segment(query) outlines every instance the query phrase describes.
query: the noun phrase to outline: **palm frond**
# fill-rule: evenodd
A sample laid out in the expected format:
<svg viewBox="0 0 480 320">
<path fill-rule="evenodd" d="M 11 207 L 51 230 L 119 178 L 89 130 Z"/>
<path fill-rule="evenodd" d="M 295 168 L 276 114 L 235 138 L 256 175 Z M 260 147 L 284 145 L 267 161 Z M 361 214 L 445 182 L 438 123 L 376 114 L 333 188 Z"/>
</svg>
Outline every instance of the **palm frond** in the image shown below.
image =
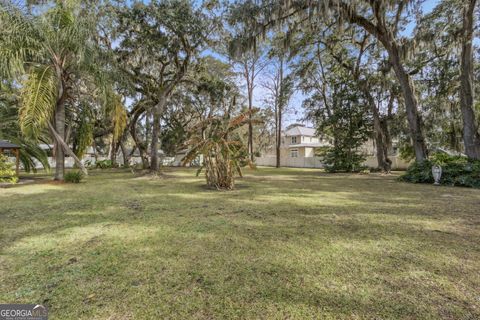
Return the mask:
<svg viewBox="0 0 480 320">
<path fill-rule="evenodd" d="M 36 138 L 42 130 L 46 128 L 49 121 L 51 121 L 55 108 L 57 97 L 57 84 L 58 80 L 51 66 L 40 66 L 42 67 L 32 68 L 26 79 L 23 83 L 23 86 L 20 95 L 21 104 L 19 121 L 22 132 L 28 137 Z"/>
<path fill-rule="evenodd" d="M 10 78 L 16 75 L 23 73 L 26 61 L 32 61 L 31 57 L 38 51 L 41 46 L 42 38 L 39 33 L 33 22 L 33 17 L 29 16 L 13 5 L 7 2 L 2 1 L 0 4 L 0 30 L 3 30 L 0 34 L 0 75 Z"/>
<path fill-rule="evenodd" d="M 77 157 L 82 158 L 86 152 L 88 147 L 92 145 L 94 139 L 93 134 L 94 127 L 92 121 L 88 118 L 87 112 L 83 112 L 79 121 L 80 121 L 76 137 L 75 138 L 77 147 L 76 152 Z"/>
</svg>

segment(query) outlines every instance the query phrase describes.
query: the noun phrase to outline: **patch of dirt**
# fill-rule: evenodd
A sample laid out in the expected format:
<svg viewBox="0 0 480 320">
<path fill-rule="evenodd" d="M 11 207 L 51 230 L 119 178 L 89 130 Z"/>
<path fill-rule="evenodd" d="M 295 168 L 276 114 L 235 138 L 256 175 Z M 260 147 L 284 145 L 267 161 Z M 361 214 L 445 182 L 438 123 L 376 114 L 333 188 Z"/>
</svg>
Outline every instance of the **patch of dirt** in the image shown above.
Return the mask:
<svg viewBox="0 0 480 320">
<path fill-rule="evenodd" d="M 100 236 L 96 235 L 98 236 L 94 236 L 87 241 L 85 242 L 84 246 L 91 246 L 99 242 L 100 242 Z"/>
<path fill-rule="evenodd" d="M 141 170 L 143 171 L 139 171 L 135 172 L 135 177 L 132 179 L 137 180 L 151 180 L 168 179 L 177 178 L 173 175 L 168 174 L 164 171 L 161 171 L 157 173 L 153 173 L 147 170 Z"/>
<path fill-rule="evenodd" d="M 77 257 L 73 257 L 69 259 L 67 263 L 67 265 L 70 265 L 78 262 L 78 261 Z"/>
<path fill-rule="evenodd" d="M 42 184 L 59 185 L 62 185 L 67 184 L 63 181 L 53 180 L 36 180 L 38 181 L 35 181 L 35 183 Z"/>
<path fill-rule="evenodd" d="M 5 182 L 0 183 L 0 188 L 9 188 L 18 186 L 32 184 L 36 182 L 32 179 L 28 179 L 20 178 L 18 182 L 13 184 L 11 183 L 3 183 Z"/>
<path fill-rule="evenodd" d="M 129 209 L 134 211 L 135 212 L 143 212 L 143 206 L 139 200 L 132 199 L 134 200 L 127 200 L 124 204 L 125 207 Z"/>
</svg>

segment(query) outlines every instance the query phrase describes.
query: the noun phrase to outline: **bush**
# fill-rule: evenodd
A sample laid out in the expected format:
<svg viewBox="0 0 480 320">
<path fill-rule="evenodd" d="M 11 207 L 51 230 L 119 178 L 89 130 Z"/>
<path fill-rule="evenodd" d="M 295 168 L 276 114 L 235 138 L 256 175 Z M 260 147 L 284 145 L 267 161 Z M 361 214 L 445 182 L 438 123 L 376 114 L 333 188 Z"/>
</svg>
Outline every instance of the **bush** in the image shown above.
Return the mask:
<svg viewBox="0 0 480 320">
<path fill-rule="evenodd" d="M 317 152 L 317 156 L 321 157 L 324 164 L 324 168 L 326 172 L 334 173 L 337 172 L 359 172 L 366 169 L 366 167 L 361 165 L 365 159 L 363 155 L 358 153 L 354 150 L 347 149 L 339 147 L 322 147 Z"/>
<path fill-rule="evenodd" d="M 1 154 L 0 155 L 0 183 L 4 182 L 11 183 L 16 183 L 18 182 L 18 178 L 14 169 L 13 170 L 13 165 L 12 163 L 8 161 L 8 159 L 5 155 Z"/>
<path fill-rule="evenodd" d="M 70 171 L 66 173 L 64 177 L 65 182 L 70 183 L 80 183 L 83 178 L 83 173 L 80 171 Z"/>
<path fill-rule="evenodd" d="M 96 162 L 96 167 L 102 169 L 112 168 L 113 166 L 112 161 L 110 160 L 100 160 Z"/>
<path fill-rule="evenodd" d="M 443 153 L 437 153 L 420 163 L 416 162 L 409 167 L 404 175 L 399 178 L 402 181 L 414 183 L 433 183 L 434 181 L 431 170 L 433 165 L 440 165 L 442 168 L 442 174 L 440 183 L 444 185 L 460 186 L 476 188 L 480 188 L 480 160 L 471 160 L 462 156 L 453 156 Z"/>
<path fill-rule="evenodd" d="M 88 168 L 91 168 L 95 166 L 93 162 L 91 160 L 87 160 L 84 162 L 84 166 Z"/>
</svg>

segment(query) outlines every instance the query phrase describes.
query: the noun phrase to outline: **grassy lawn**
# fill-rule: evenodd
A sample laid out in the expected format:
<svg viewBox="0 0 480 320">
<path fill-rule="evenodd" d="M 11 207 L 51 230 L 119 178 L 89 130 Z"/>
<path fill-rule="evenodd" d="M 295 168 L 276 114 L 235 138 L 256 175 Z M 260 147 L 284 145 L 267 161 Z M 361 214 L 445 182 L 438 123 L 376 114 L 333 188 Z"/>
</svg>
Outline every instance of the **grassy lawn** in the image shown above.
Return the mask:
<svg viewBox="0 0 480 320">
<path fill-rule="evenodd" d="M 168 169 L 162 178 L 134 177 L 129 171 L 94 171 L 81 185 L 35 184 L 0 190 L 0 303 L 43 303 L 50 308 L 50 319 L 424 319 L 480 319 L 480 190 L 399 183 L 392 177 L 373 175 L 329 175 L 314 170 L 262 168 L 240 180 L 236 191 L 220 192 L 204 189 L 204 179 L 195 177 L 193 169 Z"/>
</svg>

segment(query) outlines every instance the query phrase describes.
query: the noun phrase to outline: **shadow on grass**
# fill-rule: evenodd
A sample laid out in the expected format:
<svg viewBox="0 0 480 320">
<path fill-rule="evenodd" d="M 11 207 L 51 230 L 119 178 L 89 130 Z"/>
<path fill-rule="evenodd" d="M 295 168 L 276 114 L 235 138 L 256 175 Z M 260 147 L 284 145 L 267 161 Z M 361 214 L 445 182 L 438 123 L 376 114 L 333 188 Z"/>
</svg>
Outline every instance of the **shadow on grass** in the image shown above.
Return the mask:
<svg viewBox="0 0 480 320">
<path fill-rule="evenodd" d="M 2 266 L 0 300 L 43 301 L 58 318 L 68 318 L 80 310 L 83 318 L 111 315 L 113 309 L 121 312 L 126 304 L 136 318 L 174 317 L 229 318 L 236 314 L 248 318 L 303 317 L 330 316 L 338 318 L 461 318 L 478 316 L 477 292 L 480 251 L 477 223 L 480 219 L 474 205 L 480 198 L 479 193 L 461 193 L 457 191 L 399 184 L 383 178 L 313 177 L 307 174 L 287 175 L 303 179 L 285 179 L 283 174 L 263 180 L 249 176 L 238 181 L 239 189 L 231 192 L 218 192 L 202 189 L 203 179 L 190 176 L 191 171 L 181 170 L 177 179 L 140 181 L 126 173 L 113 175 L 101 173 L 91 176 L 86 184 L 36 193 L 8 195 L 8 202 L 0 208 Z M 157 305 L 154 311 L 142 311 L 143 305 Z M 439 191 L 451 193 L 452 197 L 439 197 Z"/>
</svg>

